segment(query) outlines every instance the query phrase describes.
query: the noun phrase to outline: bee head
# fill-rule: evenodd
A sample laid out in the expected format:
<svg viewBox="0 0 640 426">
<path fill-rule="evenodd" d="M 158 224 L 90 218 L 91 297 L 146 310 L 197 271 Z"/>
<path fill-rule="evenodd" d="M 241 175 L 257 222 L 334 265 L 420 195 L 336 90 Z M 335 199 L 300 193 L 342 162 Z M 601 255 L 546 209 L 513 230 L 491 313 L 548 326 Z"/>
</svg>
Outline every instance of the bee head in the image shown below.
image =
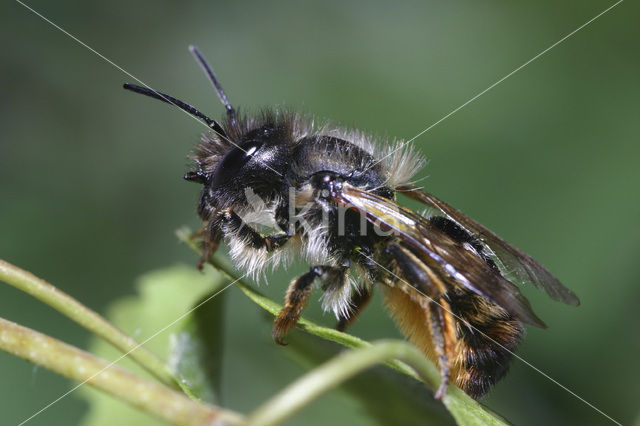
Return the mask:
<svg viewBox="0 0 640 426">
<path fill-rule="evenodd" d="M 200 203 L 205 202 L 211 210 L 219 211 L 228 208 L 240 209 L 246 205 L 246 191 L 259 195 L 265 201 L 270 200 L 281 191 L 287 164 L 287 142 L 288 132 L 273 122 L 269 121 L 256 128 L 245 132 L 236 141 L 226 140 L 223 145 L 217 140 L 205 139 L 199 148 L 199 153 L 195 160 L 201 169 L 188 173 L 183 177 L 187 180 L 203 184 L 203 198 Z M 220 150 L 222 145 L 226 147 L 225 151 Z M 242 119 L 240 125 L 244 124 Z"/>
</svg>

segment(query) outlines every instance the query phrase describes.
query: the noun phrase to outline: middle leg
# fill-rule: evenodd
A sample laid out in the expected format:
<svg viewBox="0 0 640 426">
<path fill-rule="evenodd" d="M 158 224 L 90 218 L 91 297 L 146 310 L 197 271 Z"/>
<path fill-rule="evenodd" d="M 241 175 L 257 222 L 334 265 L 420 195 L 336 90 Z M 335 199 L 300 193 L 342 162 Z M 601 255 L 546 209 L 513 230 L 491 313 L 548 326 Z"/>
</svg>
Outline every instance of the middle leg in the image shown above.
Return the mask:
<svg viewBox="0 0 640 426">
<path fill-rule="evenodd" d="M 279 344 L 284 344 L 283 338 L 298 321 L 310 295 L 314 281 L 317 277 L 324 282 L 323 289 L 341 284 L 346 278 L 347 269 L 344 267 L 322 265 L 311 267 L 309 271 L 291 282 L 286 293 L 284 306 L 278 315 L 274 322 L 272 333 L 275 342 Z"/>
</svg>

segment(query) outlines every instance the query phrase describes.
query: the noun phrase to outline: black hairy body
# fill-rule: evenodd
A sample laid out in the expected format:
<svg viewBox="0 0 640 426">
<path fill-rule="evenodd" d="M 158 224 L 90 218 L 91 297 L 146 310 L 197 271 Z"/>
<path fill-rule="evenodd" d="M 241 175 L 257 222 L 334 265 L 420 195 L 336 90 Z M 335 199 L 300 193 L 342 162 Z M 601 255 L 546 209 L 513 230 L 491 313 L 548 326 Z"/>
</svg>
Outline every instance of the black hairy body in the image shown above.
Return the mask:
<svg viewBox="0 0 640 426">
<path fill-rule="evenodd" d="M 420 348 L 438 362 L 429 325 L 433 320 L 424 308 L 433 302 L 418 291 L 407 291 L 397 277 L 416 283 L 416 278 L 407 273 L 409 265 L 398 266 L 398 259 L 384 250 L 391 244 L 394 236 L 377 235 L 370 222 L 366 232 L 361 232 L 361 216 L 350 210 L 343 211 L 344 233 L 338 233 L 339 206 L 319 201 L 306 212 L 303 218 L 310 228 L 293 225 L 289 216 L 289 192 L 292 187 L 300 192 L 321 190 L 314 180 L 319 177 L 339 175 L 345 183 L 392 200 L 396 197 L 396 188 L 384 185 L 390 178 L 383 174 L 390 172 L 379 165 L 369 168 L 377 159 L 353 142 L 320 134 L 295 137 L 297 116 L 290 114 L 278 116 L 276 111 L 262 112 L 261 119 L 248 123 L 242 117 L 237 124 L 242 130 L 232 129 L 229 122 L 222 126 L 228 134 L 235 134 L 238 147 L 232 146 L 215 134 L 205 137 L 194 160 L 198 168 L 196 172 L 212 176 L 218 185 L 204 183 L 198 209 L 208 229 L 207 246 L 216 247 L 220 238 L 243 241 L 245 256 L 255 256 L 255 250 L 268 252 L 269 248 L 260 238 L 247 240 L 247 225 L 230 225 L 226 220 L 226 211 L 244 212 L 247 205 L 244 189 L 251 188 L 266 204 L 275 203 L 276 220 L 283 238 L 298 236 L 302 245 L 308 246 L 325 218 L 329 227 L 314 255 L 319 258 L 326 256 L 321 265 L 313 265 L 308 276 L 295 281 L 287 295 L 285 309 L 274 325 L 274 337 L 278 342 L 295 323 L 306 301 L 314 278 L 323 278 L 322 290 L 329 294 L 327 298 L 335 301 L 339 324 L 351 323 L 357 314 L 353 309 L 369 297 L 376 282 L 383 282 L 389 293 L 389 308 L 402 325 L 402 330 Z M 455 347 L 451 368 L 454 381 L 473 396 L 481 396 L 497 380 L 506 373 L 511 355 L 481 334 L 486 333 L 510 350 L 514 349 L 524 333 L 523 328 L 501 308 L 464 289 L 450 289 L 440 295 L 449 306 L 455 332 L 450 337 Z M 474 241 L 472 236 L 442 216 L 433 216 L 431 222 L 442 228 L 449 222 L 449 233 L 459 244 Z M 234 175 L 242 178 L 221 186 L 222 179 L 216 179 L 216 173 L 223 173 L 222 162 L 212 158 L 225 157 L 234 161 Z M 358 266 L 361 281 L 353 291 L 345 291 L 344 286 L 354 285 L 346 281 L 347 265 Z M 250 159 L 242 150 L 257 146 L 262 155 Z M 400 302 L 394 294 L 396 290 L 415 296 Z M 477 331 L 458 322 L 455 316 L 465 318 Z M 283 175 L 264 170 L 266 161 Z M 368 260 L 373 254 L 381 266 Z M 495 268 L 495 263 L 487 257 L 487 265 Z M 392 270 L 393 274 L 385 273 L 385 269 Z M 411 318 L 403 318 L 409 311 Z"/>
<path fill-rule="evenodd" d="M 240 115 L 233 109 L 213 72 L 196 49 L 191 49 L 211 80 L 228 112 L 225 120 L 219 123 L 173 97 L 137 86 L 124 87 L 172 104 L 203 120 L 212 130 L 204 135 L 193 157 L 195 168 L 184 177 L 202 185 L 197 211 L 203 222 L 203 251 L 200 266 L 210 257 L 223 240 L 230 246 L 230 254 L 237 267 L 258 278 L 269 265 L 286 265 L 295 256 L 310 263 L 309 271 L 291 282 L 286 292 L 284 307 L 274 322 L 273 337 L 278 344 L 297 322 L 315 284 L 320 284 L 323 308 L 335 313 L 339 329 L 345 329 L 357 316 L 377 286 L 385 292 L 387 306 L 403 333 L 440 367 L 443 380 L 436 396 L 443 397 L 449 379 L 476 398 L 482 395 L 506 373 L 512 354 L 524 334 L 523 322 L 544 327 L 514 283 L 530 282 L 546 291 L 554 299 L 577 305 L 578 299 L 537 262 L 442 201 L 412 185 L 409 181 L 424 161 L 408 147 L 376 140 L 359 132 L 332 126 L 316 126 L 311 118 L 276 109 L 267 109 L 256 115 Z M 400 191 L 434 209 L 434 215 L 420 215 L 396 203 Z"/>
</svg>

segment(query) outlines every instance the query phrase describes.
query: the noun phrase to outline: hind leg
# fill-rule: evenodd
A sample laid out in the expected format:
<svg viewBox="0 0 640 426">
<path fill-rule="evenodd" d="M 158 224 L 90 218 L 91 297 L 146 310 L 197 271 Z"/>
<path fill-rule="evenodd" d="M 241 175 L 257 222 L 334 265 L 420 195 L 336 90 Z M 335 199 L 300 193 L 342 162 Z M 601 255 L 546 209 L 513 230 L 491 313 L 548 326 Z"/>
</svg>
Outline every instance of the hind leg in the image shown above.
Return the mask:
<svg viewBox="0 0 640 426">
<path fill-rule="evenodd" d="M 450 356 L 451 350 L 453 342 L 450 341 L 450 324 L 448 324 L 448 305 L 443 305 L 444 301 L 441 297 L 437 300 L 430 300 L 428 306 L 427 316 L 440 371 L 441 379 L 441 383 L 435 394 L 435 398 L 440 400 L 444 397 L 449 382 L 450 374 Z"/>
</svg>

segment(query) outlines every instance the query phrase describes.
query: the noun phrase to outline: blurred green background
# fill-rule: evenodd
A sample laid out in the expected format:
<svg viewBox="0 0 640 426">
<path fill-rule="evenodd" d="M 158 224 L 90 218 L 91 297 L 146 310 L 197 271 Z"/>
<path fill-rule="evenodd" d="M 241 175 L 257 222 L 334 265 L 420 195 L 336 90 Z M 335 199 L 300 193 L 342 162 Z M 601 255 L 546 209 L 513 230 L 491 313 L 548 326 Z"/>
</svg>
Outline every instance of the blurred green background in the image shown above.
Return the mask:
<svg viewBox="0 0 640 426">
<path fill-rule="evenodd" d="M 426 188 L 483 223 L 542 262 L 581 297 L 582 306 L 574 308 L 554 302 L 535 290 L 524 290 L 549 330 L 532 329 L 518 352 L 524 359 L 625 425 L 637 419 L 640 394 L 639 272 L 637 267 L 640 242 L 640 108 L 640 34 L 638 6 L 628 0 L 617 7 L 414 141 L 430 161 L 421 174 Z M 476 2 L 212 2 L 172 1 L 50 2 L 34 0 L 27 4 L 149 85 L 191 103 L 215 118 L 224 112 L 217 98 L 186 48 L 196 43 L 214 66 L 232 102 L 247 109 L 276 104 L 286 105 L 384 136 L 409 139 L 614 3 L 606 1 Z M 133 282 L 143 273 L 179 263 L 195 266 L 194 253 L 178 243 L 173 231 L 183 225 L 198 226 L 195 210 L 198 188 L 180 179 L 202 127 L 189 117 L 158 102 L 122 91 L 121 84 L 132 79 L 15 2 L 7 2 L 0 17 L 1 49 L 0 206 L 0 257 L 40 275 L 101 313 L 112 301 L 134 292 Z M 225 338 L 224 388 L 228 390 L 225 405 L 246 412 L 306 370 L 286 357 L 286 350 L 270 343 L 270 325 L 236 288 L 227 291 L 227 318 L 234 325 Z M 482 402 L 516 424 L 610 424 L 604 417 L 521 361 L 514 361 L 509 375 Z M 0 352 L 0 424 L 18 424 L 72 387 L 71 382 Z M 85 348 L 91 336 L 57 313 L 6 285 L 0 285 L 0 315 Z M 324 424 L 350 418 L 349 424 L 377 424 L 374 417 L 334 396 L 321 399 L 290 424 Z M 85 402 L 72 394 L 30 421 L 29 425 L 78 424 L 88 408 Z M 351 332 L 367 339 L 399 336 L 377 297 Z M 304 266 L 275 274 L 263 291 L 280 301 L 289 278 Z M 329 326 L 335 321 L 312 303 L 307 316 Z"/>
</svg>

